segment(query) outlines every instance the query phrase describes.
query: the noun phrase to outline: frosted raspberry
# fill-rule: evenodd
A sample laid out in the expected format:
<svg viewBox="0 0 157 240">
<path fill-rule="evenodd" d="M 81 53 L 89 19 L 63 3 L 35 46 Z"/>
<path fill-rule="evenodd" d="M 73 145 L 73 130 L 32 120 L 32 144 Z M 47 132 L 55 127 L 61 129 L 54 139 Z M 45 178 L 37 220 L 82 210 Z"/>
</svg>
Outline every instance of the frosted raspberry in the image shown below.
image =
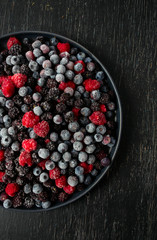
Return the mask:
<svg viewBox="0 0 157 240">
<path fill-rule="evenodd" d="M 72 194 L 75 190 L 76 188 L 69 185 L 66 186 L 62 189 L 68 194 Z"/>
<path fill-rule="evenodd" d="M 104 114 L 102 112 L 98 111 L 94 112 L 93 112 L 91 116 L 89 118 L 93 124 L 94 123 L 96 125 L 104 125 L 106 123 L 106 119 Z"/>
<path fill-rule="evenodd" d="M 105 105 L 104 104 L 100 104 L 100 111 L 102 112 L 106 112 L 107 110 Z"/>
<path fill-rule="evenodd" d="M 33 129 L 35 133 L 39 136 L 45 138 L 49 131 L 49 126 L 48 122 L 44 121 L 43 121 L 41 122 L 36 125 L 35 125 Z"/>
<path fill-rule="evenodd" d="M 24 141 L 23 139 L 22 146 L 25 150 L 26 152 L 30 152 L 34 150 L 36 150 L 37 146 L 37 144 L 36 140 L 32 139 L 25 139 Z"/>
<path fill-rule="evenodd" d="M 3 81 L 7 79 L 11 80 L 12 76 L 0 76 L 0 85 L 1 85 Z"/>
<path fill-rule="evenodd" d="M 19 88 L 20 88 L 24 86 L 27 81 L 27 76 L 23 74 L 19 73 L 17 73 L 12 76 L 12 81 L 18 89 Z"/>
<path fill-rule="evenodd" d="M 60 53 L 65 52 L 70 52 L 70 44 L 68 43 L 60 43 L 60 41 L 57 45 L 57 47 L 60 52 Z"/>
<path fill-rule="evenodd" d="M 19 157 L 19 164 L 22 166 L 28 165 L 28 167 L 31 167 L 33 163 L 32 164 L 32 159 L 31 154 L 25 151 L 21 152 L 21 153 Z"/>
<path fill-rule="evenodd" d="M 94 90 L 96 90 L 100 88 L 100 82 L 96 80 L 88 79 L 86 79 L 83 83 L 83 84 L 85 87 L 86 91 L 90 91 L 90 92 Z"/>
<path fill-rule="evenodd" d="M 61 81 L 58 88 L 63 91 L 67 86 L 67 83 L 66 83 L 62 81 L 62 83 Z"/>
<path fill-rule="evenodd" d="M 55 178 L 55 183 L 58 188 L 62 188 L 66 186 L 67 185 L 67 181 L 65 176 L 64 175 L 60 177 L 56 179 Z"/>
<path fill-rule="evenodd" d="M 4 160 L 4 150 L 0 150 L 0 162 Z"/>
<path fill-rule="evenodd" d="M 50 178 L 55 180 L 56 179 L 60 177 L 60 169 L 57 167 L 55 167 L 55 168 L 49 171 L 49 176 Z"/>
<path fill-rule="evenodd" d="M 34 60 L 35 58 L 35 57 L 32 51 L 27 51 L 25 55 L 28 61 Z"/>
<path fill-rule="evenodd" d="M 15 194 L 19 191 L 19 187 L 17 183 L 8 183 L 5 189 L 5 192 L 11 197 L 15 196 Z"/>
<path fill-rule="evenodd" d="M 44 170 L 45 170 L 45 164 L 47 160 L 46 158 L 44 161 L 43 159 L 40 163 L 36 164 Z"/>
<path fill-rule="evenodd" d="M 69 81 L 65 84 L 67 84 L 67 87 L 72 87 L 70 88 L 75 89 L 75 83 L 73 81 Z"/>
<path fill-rule="evenodd" d="M 41 92 L 42 91 L 42 87 L 37 85 L 36 87 L 35 85 L 35 91 L 37 92 Z"/>
<path fill-rule="evenodd" d="M 5 174 L 5 172 L 0 171 L 0 182 L 3 182 L 3 177 Z"/>
<path fill-rule="evenodd" d="M 39 116 L 37 116 L 31 111 L 27 112 L 26 112 L 23 117 L 22 120 L 23 127 L 24 126 L 27 128 L 34 128 L 32 127 L 38 123 L 40 119 Z"/>
<path fill-rule="evenodd" d="M 3 93 L 5 97 L 11 97 L 14 93 L 15 91 L 15 87 L 13 83 L 9 78 L 7 78 L 3 79 L 3 80 L 1 88 Z"/>
<path fill-rule="evenodd" d="M 7 47 L 9 51 L 10 49 L 13 45 L 17 44 L 21 45 L 20 41 L 16 38 L 14 37 L 10 37 L 8 41 L 7 42 Z"/>
</svg>

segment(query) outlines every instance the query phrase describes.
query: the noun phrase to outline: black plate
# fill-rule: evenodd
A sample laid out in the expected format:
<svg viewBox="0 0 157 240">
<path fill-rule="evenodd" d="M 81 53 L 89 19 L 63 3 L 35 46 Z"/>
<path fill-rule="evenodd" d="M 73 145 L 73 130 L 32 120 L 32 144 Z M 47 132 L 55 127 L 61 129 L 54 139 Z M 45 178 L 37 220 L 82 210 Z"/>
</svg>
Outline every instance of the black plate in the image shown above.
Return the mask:
<svg viewBox="0 0 157 240">
<path fill-rule="evenodd" d="M 117 138 L 116 144 L 112 149 L 110 153 L 111 163 L 109 167 L 103 168 L 99 174 L 92 183 L 92 184 L 82 191 L 80 192 L 74 193 L 70 199 L 65 202 L 61 203 L 57 203 L 53 206 L 47 209 L 42 209 L 36 208 L 28 209 L 30 210 L 23 208 L 19 209 L 9 208 L 9 210 L 20 211 L 35 212 L 46 211 L 58 208 L 66 205 L 73 202 L 78 199 L 84 195 L 94 187 L 103 177 L 111 166 L 112 164 L 118 149 L 120 141 L 122 128 L 122 111 L 121 104 L 118 92 L 114 83 L 110 75 L 106 69 L 100 61 L 88 50 L 81 45 L 76 42 L 72 40 L 57 34 L 39 31 L 25 31 L 21 32 L 11 33 L 0 37 L 0 48 L 2 49 L 6 48 L 6 44 L 9 37 L 14 36 L 15 36 L 20 40 L 21 40 L 26 37 L 33 40 L 38 36 L 44 36 L 44 37 L 49 39 L 55 36 L 62 42 L 68 42 L 73 46 L 78 48 L 92 58 L 96 62 L 100 65 L 102 69 L 106 74 L 109 87 L 115 92 L 117 105 L 117 113 L 116 111 L 117 119 L 117 125 L 116 140 Z"/>
</svg>

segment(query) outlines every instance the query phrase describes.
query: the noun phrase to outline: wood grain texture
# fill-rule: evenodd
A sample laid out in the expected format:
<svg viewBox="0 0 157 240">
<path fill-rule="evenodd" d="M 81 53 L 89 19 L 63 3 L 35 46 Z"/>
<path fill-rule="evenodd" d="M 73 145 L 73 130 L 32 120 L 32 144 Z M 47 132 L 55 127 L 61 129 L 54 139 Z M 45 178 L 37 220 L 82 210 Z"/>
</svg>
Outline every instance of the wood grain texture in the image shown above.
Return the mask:
<svg viewBox="0 0 157 240">
<path fill-rule="evenodd" d="M 119 152 L 112 168 L 107 175 L 89 194 L 72 204 L 62 208 L 53 211 L 40 213 L 17 213 L 13 211 L 8 211 L 0 209 L 0 240 L 37 240 L 47 240 L 51 239 L 58 240 L 101 240 L 105 239 L 112 240 L 157 240 L 157 234 L 156 226 L 157 220 L 157 207 L 156 203 L 157 195 L 157 110 L 157 96 L 156 98 L 157 86 L 156 82 L 157 76 L 156 64 L 157 56 L 157 45 L 155 37 L 157 22 L 157 8 L 156 1 L 148 0 L 123 0 L 95 0 L 91 1 L 83 0 L 72 1 L 54 0 L 0 0 L 0 34 L 24 30 L 40 30 L 54 32 L 61 34 L 79 42 L 95 54 L 104 64 L 111 74 L 118 88 L 122 102 L 124 118 L 123 126 L 123 135 Z"/>
</svg>

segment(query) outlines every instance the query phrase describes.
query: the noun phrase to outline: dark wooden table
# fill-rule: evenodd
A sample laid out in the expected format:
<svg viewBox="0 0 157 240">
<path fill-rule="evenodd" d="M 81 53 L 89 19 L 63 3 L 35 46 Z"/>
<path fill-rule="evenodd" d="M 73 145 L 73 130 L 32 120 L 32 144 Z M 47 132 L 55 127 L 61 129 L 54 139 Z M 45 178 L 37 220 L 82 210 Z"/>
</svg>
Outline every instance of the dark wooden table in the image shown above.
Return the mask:
<svg viewBox="0 0 157 240">
<path fill-rule="evenodd" d="M 62 208 L 52 211 L 40 213 L 22 213 L 0 209 L 0 240 L 47 240 L 51 239 L 60 240 L 102 240 L 106 239 L 117 240 L 157 240 L 157 234 L 156 226 L 157 220 L 157 162 L 156 158 L 157 152 L 157 99 L 156 95 L 157 89 L 157 76 L 156 63 L 157 48 L 155 34 L 157 23 L 157 8 L 156 1 L 129 0 L 125 1 L 119 0 L 95 0 L 91 1 L 83 0 L 72 1 L 54 0 L 22 0 L 18 1 L 12 0 L 0 0 L 0 34 L 24 30 L 40 30 L 58 33 L 77 41 L 93 52 L 105 65 L 113 77 L 119 91 L 123 107 L 124 120 L 123 125 L 123 134 L 120 149 L 112 168 L 107 175 L 89 194 L 74 203 Z"/>
</svg>

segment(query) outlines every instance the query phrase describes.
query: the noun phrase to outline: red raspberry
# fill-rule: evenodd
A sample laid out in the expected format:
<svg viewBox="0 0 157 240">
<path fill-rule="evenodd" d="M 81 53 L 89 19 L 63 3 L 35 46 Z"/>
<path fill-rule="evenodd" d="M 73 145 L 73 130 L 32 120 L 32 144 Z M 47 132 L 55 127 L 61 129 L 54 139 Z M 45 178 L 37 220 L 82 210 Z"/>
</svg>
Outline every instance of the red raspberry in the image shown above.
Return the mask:
<svg viewBox="0 0 157 240">
<path fill-rule="evenodd" d="M 22 120 L 23 127 L 24 126 L 27 128 L 33 128 L 33 126 L 37 124 L 40 120 L 39 116 L 37 116 L 32 112 L 34 111 L 28 111 L 30 112 L 26 112 L 23 117 Z"/>
<path fill-rule="evenodd" d="M 19 185 L 16 183 L 8 183 L 5 189 L 5 192 L 11 197 L 15 196 L 15 195 L 19 190 Z"/>
<path fill-rule="evenodd" d="M 41 92 L 42 91 L 42 87 L 37 85 L 36 87 L 35 85 L 35 91 L 37 92 Z"/>
<path fill-rule="evenodd" d="M 12 76 L 12 81 L 18 89 L 19 88 L 20 88 L 24 86 L 27 81 L 27 76 L 23 74 L 19 73 L 17 73 Z"/>
<path fill-rule="evenodd" d="M 5 97 L 10 97 L 14 94 L 15 90 L 15 87 L 13 83 L 9 78 L 5 78 L 2 83 L 2 87 L 1 88 L 3 93 Z"/>
<path fill-rule="evenodd" d="M 68 43 L 60 43 L 60 41 L 57 45 L 57 47 L 61 54 L 61 52 L 70 52 L 70 44 Z"/>
<path fill-rule="evenodd" d="M 69 185 L 66 186 L 62 189 L 68 194 L 72 194 L 75 190 L 76 188 Z"/>
<path fill-rule="evenodd" d="M 69 81 L 65 84 L 67 84 L 67 87 L 72 87 L 70 88 L 75 89 L 75 83 L 71 81 Z"/>
<path fill-rule="evenodd" d="M 55 168 L 49 171 L 49 176 L 50 178 L 55 180 L 56 179 L 60 177 L 60 169 L 57 167 L 55 167 Z"/>
<path fill-rule="evenodd" d="M 7 79 L 11 80 L 12 76 L 0 76 L 0 85 L 1 85 L 3 81 Z"/>
<path fill-rule="evenodd" d="M 10 37 L 8 41 L 7 42 L 7 47 L 9 51 L 10 49 L 13 45 L 17 44 L 21 45 L 20 41 L 16 38 L 14 37 Z"/>
<path fill-rule="evenodd" d="M 94 112 L 93 112 L 91 116 L 89 118 L 93 124 L 94 123 L 96 125 L 104 125 L 106 123 L 106 119 L 104 114 L 102 112 L 98 111 Z"/>
<path fill-rule="evenodd" d="M 94 90 L 96 90 L 100 88 L 100 82 L 96 80 L 88 79 L 86 79 L 83 83 L 83 84 L 85 87 L 86 91 L 90 91 L 90 92 Z"/>
<path fill-rule="evenodd" d="M 78 117 L 80 109 L 78 108 L 73 108 L 72 111 L 73 112 L 75 117 Z"/>
<path fill-rule="evenodd" d="M 88 173 L 90 173 L 93 169 L 93 164 L 89 164 L 88 167 Z"/>
<path fill-rule="evenodd" d="M 44 161 L 43 159 L 40 163 L 36 164 L 44 170 L 45 170 L 45 164 L 47 160 L 46 158 Z"/>
<path fill-rule="evenodd" d="M 62 81 L 61 83 L 60 81 L 59 88 L 59 89 L 63 91 L 67 86 L 67 83 L 66 83 Z"/>
<path fill-rule="evenodd" d="M 24 141 L 23 139 L 22 146 L 25 150 L 26 152 L 30 152 L 34 150 L 36 150 L 37 146 L 37 142 L 33 139 L 25 139 Z"/>
<path fill-rule="evenodd" d="M 62 188 L 66 186 L 67 185 L 67 181 L 65 176 L 63 174 L 62 176 L 56 179 L 55 178 L 55 183 L 58 188 Z"/>
<path fill-rule="evenodd" d="M 82 162 L 78 165 L 84 168 L 84 174 L 88 173 L 88 164 L 86 162 Z"/>
<path fill-rule="evenodd" d="M 100 111 L 102 112 L 106 112 L 107 110 L 105 105 L 103 104 L 101 104 L 100 107 Z"/>
<path fill-rule="evenodd" d="M 4 150 L 0 150 L 0 162 L 4 160 Z"/>
<path fill-rule="evenodd" d="M 33 163 L 32 164 L 32 159 L 31 154 L 25 151 L 21 152 L 21 153 L 19 157 L 19 163 L 21 166 L 25 166 L 27 163 L 28 167 L 31 167 Z"/>
<path fill-rule="evenodd" d="M 35 133 L 39 136 L 45 138 L 49 131 L 49 126 L 48 122 L 44 121 L 43 121 L 41 122 L 40 122 L 36 125 L 35 125 L 33 129 Z"/>
<path fill-rule="evenodd" d="M 78 64 L 76 63 L 81 63 L 83 66 L 82 70 L 78 71 L 75 71 L 75 73 L 80 74 L 78 73 L 83 73 L 85 70 L 85 63 L 81 60 L 77 60 L 79 61 L 76 61 L 74 65 Z"/>
<path fill-rule="evenodd" d="M 50 142 L 50 139 L 45 139 L 45 142 L 46 144 Z"/>
<path fill-rule="evenodd" d="M 3 182 L 3 177 L 5 174 L 5 172 L 0 171 L 0 182 Z"/>
</svg>

